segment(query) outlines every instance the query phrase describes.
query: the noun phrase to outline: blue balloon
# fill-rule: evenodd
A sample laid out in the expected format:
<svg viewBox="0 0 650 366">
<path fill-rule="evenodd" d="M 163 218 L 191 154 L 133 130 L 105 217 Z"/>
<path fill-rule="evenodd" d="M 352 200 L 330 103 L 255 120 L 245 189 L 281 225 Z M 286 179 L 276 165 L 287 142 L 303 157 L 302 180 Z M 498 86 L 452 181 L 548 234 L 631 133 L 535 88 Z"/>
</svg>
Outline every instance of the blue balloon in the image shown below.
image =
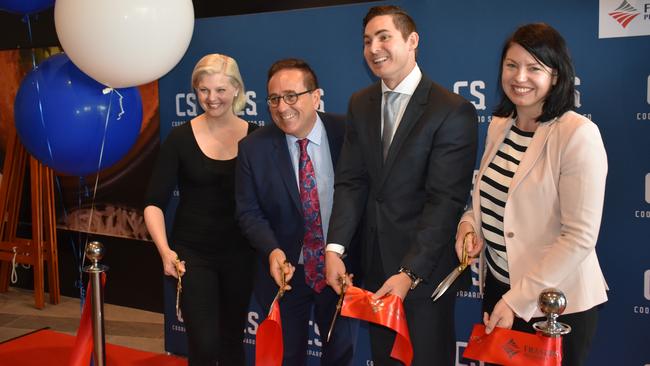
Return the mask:
<svg viewBox="0 0 650 366">
<path fill-rule="evenodd" d="M 118 162 L 130 149 L 138 138 L 142 120 L 142 101 L 137 87 L 119 89 L 103 94 L 104 86 L 80 71 L 65 54 L 57 54 L 44 61 L 24 78 L 17 93 L 14 106 L 16 130 L 21 141 L 28 151 L 40 161 L 61 173 L 80 176 L 93 174 Z"/>
<path fill-rule="evenodd" d="M 37 13 L 46 9 L 51 8 L 54 4 L 54 0 L 0 0 L 0 10 L 4 10 L 9 12 L 21 14 L 30 14 Z"/>
</svg>

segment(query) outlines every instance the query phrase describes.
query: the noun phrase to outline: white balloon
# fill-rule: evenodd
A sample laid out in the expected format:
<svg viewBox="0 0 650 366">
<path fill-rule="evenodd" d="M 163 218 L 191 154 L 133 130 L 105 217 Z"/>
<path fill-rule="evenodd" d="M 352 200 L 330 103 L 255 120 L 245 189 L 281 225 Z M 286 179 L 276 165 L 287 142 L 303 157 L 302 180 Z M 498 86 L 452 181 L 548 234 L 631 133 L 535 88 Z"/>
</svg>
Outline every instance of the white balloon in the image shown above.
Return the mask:
<svg viewBox="0 0 650 366">
<path fill-rule="evenodd" d="M 114 88 L 130 87 L 154 81 L 167 73 L 178 63 L 188 48 L 194 28 L 194 12 L 191 0 L 56 0 L 55 5 L 55 23 L 57 35 L 64 50 L 73 63 L 85 73 L 101 83 Z"/>
</svg>

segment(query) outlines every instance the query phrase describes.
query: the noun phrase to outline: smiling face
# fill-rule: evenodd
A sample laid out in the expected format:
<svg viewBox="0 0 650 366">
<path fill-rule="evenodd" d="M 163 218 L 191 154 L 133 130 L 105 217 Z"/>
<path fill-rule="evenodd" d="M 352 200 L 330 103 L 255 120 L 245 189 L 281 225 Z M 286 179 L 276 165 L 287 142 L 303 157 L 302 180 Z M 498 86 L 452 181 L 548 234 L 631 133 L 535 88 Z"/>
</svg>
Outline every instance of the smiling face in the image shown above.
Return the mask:
<svg viewBox="0 0 650 366">
<path fill-rule="evenodd" d="M 269 107 L 273 121 L 283 131 L 298 138 L 305 138 L 311 131 L 316 121 L 317 116 L 316 112 L 320 102 L 320 91 L 317 89 L 311 92 L 303 94 L 299 96 L 295 104 L 289 105 L 280 97 L 279 104 L 275 107 Z M 269 81 L 267 88 L 269 97 L 279 96 L 281 97 L 289 93 L 301 93 L 309 89 L 305 86 L 303 70 L 295 69 L 282 69 L 274 74 Z"/>
<path fill-rule="evenodd" d="M 233 101 L 240 91 L 232 83 L 229 77 L 221 73 L 215 73 L 213 74 L 205 74 L 200 77 L 196 85 L 196 92 L 199 103 L 208 117 L 215 118 L 219 118 L 224 116 L 228 113 L 233 113 Z"/>
<path fill-rule="evenodd" d="M 401 32 L 395 26 L 392 15 L 381 15 L 373 18 L 369 21 L 365 28 L 364 35 L 364 56 L 367 63 L 372 72 L 383 80 L 389 88 L 393 89 L 406 77 L 415 66 L 416 62 L 415 55 L 419 40 L 417 32 L 411 32 L 405 39 Z"/>
<path fill-rule="evenodd" d="M 505 55 L 502 66 L 502 77 L 501 79 L 502 87 L 506 95 L 516 107 L 519 115 L 523 114 L 536 117 L 540 115 L 546 98 L 557 80 L 556 72 L 536 59 L 520 45 L 516 43 L 512 43 Z"/>
</svg>

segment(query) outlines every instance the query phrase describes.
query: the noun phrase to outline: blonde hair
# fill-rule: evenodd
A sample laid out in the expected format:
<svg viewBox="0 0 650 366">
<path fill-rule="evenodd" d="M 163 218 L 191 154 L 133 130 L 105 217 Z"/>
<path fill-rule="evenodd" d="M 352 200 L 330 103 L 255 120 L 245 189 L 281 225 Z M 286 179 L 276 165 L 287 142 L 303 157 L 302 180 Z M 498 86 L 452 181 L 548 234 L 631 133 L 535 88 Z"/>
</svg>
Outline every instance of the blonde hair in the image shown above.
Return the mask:
<svg viewBox="0 0 650 366">
<path fill-rule="evenodd" d="M 220 54 L 208 54 L 200 59 L 195 66 L 192 75 L 192 87 L 196 89 L 198 82 L 203 76 L 221 73 L 229 78 L 232 84 L 238 91 L 233 102 L 233 112 L 236 113 L 243 110 L 246 101 L 244 84 L 236 61 L 232 58 L 228 56 Z"/>
</svg>

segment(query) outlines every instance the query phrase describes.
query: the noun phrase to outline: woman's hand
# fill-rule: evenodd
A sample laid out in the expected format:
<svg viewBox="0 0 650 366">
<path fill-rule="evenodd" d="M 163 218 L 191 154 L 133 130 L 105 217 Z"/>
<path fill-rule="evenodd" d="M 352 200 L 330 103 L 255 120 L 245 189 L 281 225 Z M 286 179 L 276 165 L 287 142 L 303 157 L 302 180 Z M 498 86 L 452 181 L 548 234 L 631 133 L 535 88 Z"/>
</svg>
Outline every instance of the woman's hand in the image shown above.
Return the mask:
<svg viewBox="0 0 650 366">
<path fill-rule="evenodd" d="M 185 261 L 180 261 L 176 252 L 170 249 L 161 254 L 163 265 L 164 270 L 164 274 L 178 279 L 177 265 L 180 272 L 181 276 L 185 273 L 186 269 L 185 268 Z"/>
<path fill-rule="evenodd" d="M 456 237 L 455 249 L 460 262 L 462 263 L 463 259 L 463 247 L 465 244 L 468 258 L 476 258 L 482 249 L 483 245 L 483 241 L 475 232 L 473 227 L 470 223 L 465 221 L 460 224 L 458 230 Z"/>
<path fill-rule="evenodd" d="M 502 299 L 498 301 L 490 315 L 486 311 L 484 314 L 483 321 L 486 327 L 485 330 L 486 334 L 489 334 L 493 331 L 494 327 L 499 327 L 509 329 L 512 327 L 514 320 L 514 312 L 505 301 Z"/>
</svg>

